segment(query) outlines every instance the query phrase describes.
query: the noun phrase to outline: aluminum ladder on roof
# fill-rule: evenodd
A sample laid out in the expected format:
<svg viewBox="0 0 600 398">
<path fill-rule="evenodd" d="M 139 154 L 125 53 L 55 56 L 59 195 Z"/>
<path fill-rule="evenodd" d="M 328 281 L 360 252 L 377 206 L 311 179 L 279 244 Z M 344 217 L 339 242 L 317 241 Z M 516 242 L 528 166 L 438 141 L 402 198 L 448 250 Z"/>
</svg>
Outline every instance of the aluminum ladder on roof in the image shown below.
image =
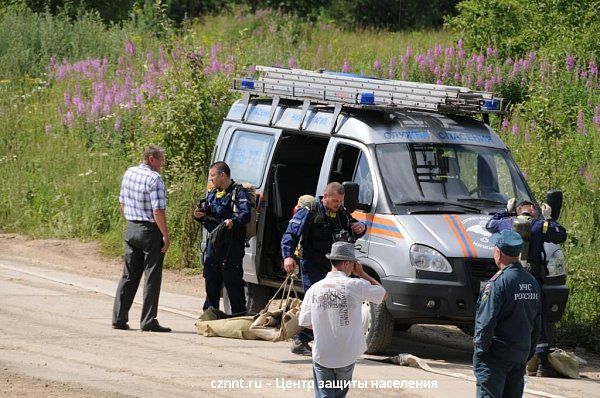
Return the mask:
<svg viewBox="0 0 600 398">
<path fill-rule="evenodd" d="M 323 72 L 262 66 L 257 66 L 258 78 L 236 78 L 233 82 L 233 90 L 244 93 L 244 111 L 242 115 L 243 121 L 251 96 L 265 96 L 274 99 L 269 120 L 270 125 L 280 99 L 303 101 L 301 128 L 305 116 L 311 104 L 334 106 L 334 119 L 337 119 L 342 107 L 377 109 L 390 111 L 401 110 L 418 110 L 441 113 L 470 115 L 496 113 L 502 113 L 502 98 L 495 97 L 492 93 L 471 90 L 465 87 L 441 85 L 364 77 L 345 73 Z"/>
</svg>

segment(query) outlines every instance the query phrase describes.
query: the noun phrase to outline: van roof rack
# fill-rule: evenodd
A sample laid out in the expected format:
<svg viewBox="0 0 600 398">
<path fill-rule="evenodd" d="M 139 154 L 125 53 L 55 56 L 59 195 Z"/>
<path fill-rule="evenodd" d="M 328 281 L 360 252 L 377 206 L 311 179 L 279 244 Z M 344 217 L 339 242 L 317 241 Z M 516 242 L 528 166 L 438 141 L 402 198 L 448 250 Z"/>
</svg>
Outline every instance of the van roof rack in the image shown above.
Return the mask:
<svg viewBox="0 0 600 398">
<path fill-rule="evenodd" d="M 233 90 L 244 93 L 244 100 L 246 107 L 251 96 L 268 97 L 273 98 L 273 106 L 270 124 L 279 99 L 303 101 L 303 114 L 312 103 L 333 106 L 337 115 L 345 107 L 385 110 L 389 111 L 402 110 L 418 110 L 451 114 L 471 115 L 484 114 L 485 119 L 489 113 L 503 113 L 503 99 L 496 97 L 491 92 L 475 91 L 465 87 L 420 83 L 396 80 L 372 78 L 353 74 L 323 71 L 315 71 L 262 66 L 256 66 L 256 70 L 259 74 L 257 79 L 251 78 L 236 78 L 233 82 Z"/>
</svg>

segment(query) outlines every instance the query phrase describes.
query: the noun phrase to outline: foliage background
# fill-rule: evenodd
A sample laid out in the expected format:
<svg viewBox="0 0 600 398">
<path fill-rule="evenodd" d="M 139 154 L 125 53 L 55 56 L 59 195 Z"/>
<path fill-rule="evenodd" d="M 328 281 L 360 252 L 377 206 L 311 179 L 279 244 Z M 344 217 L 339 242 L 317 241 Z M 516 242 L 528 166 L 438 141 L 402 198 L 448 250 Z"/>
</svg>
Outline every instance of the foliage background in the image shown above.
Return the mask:
<svg viewBox="0 0 600 398">
<path fill-rule="evenodd" d="M 25 233 L 33 237 L 71 237 L 100 240 L 107 254 L 120 255 L 124 223 L 118 209 L 118 188 L 123 171 L 140 160 L 141 149 L 150 142 L 164 145 L 168 157 L 165 178 L 168 188 L 169 227 L 174 241 L 166 266 L 198 270 L 198 226 L 189 215 L 196 199 L 204 191 L 206 169 L 220 122 L 235 97 L 228 89 L 233 75 L 251 73 L 253 65 L 262 64 L 351 71 L 376 76 L 492 89 L 508 100 L 510 112 L 503 118 L 492 118 L 491 124 L 507 143 L 539 200 L 543 200 L 548 189 L 561 188 L 566 196 L 561 221 L 570 234 L 565 247 L 571 294 L 567 312 L 557 332 L 561 342 L 600 350 L 600 279 L 598 262 L 600 223 L 600 95 L 598 73 L 599 30 L 597 0 L 524 2 L 513 0 L 468 0 L 461 2 L 437 2 L 432 15 L 424 17 L 416 1 L 390 2 L 388 9 L 401 10 L 390 20 L 356 12 L 370 9 L 370 1 L 349 1 L 341 12 L 337 1 L 277 2 L 277 10 L 262 9 L 269 1 L 252 1 L 248 9 L 231 0 L 202 2 L 204 9 L 190 10 L 196 2 L 48 2 L 32 1 L 3 1 L 0 16 L 0 231 Z M 414 31 L 399 28 L 436 27 L 446 15 L 446 28 Z M 202 15 L 193 20 L 185 15 Z"/>
</svg>

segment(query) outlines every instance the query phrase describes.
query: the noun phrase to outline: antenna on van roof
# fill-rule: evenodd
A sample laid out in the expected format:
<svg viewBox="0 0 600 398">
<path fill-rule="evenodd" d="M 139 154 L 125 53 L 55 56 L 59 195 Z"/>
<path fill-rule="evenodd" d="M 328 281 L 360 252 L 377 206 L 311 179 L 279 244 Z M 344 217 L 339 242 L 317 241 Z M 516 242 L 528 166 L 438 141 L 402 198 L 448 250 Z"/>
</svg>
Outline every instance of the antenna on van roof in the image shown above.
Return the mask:
<svg viewBox="0 0 600 398">
<path fill-rule="evenodd" d="M 496 97 L 491 92 L 475 91 L 465 87 L 441 85 L 374 78 L 351 74 L 332 72 L 257 66 L 258 78 L 236 78 L 233 82 L 233 90 L 254 96 L 261 96 L 280 99 L 280 98 L 333 106 L 339 116 L 340 106 L 357 108 L 378 109 L 390 111 L 401 110 L 419 110 L 449 114 L 473 115 L 482 114 L 486 116 L 494 113 L 503 114 L 503 99 Z"/>
</svg>

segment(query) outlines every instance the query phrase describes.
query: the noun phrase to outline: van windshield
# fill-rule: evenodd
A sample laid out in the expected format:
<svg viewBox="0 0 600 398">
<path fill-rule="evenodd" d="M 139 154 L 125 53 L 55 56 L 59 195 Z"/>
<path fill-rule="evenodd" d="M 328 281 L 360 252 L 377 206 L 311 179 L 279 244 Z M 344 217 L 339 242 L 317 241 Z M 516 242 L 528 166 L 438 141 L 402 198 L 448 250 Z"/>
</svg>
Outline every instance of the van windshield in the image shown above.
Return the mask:
<svg viewBox="0 0 600 398">
<path fill-rule="evenodd" d="M 480 212 L 486 210 L 499 211 L 506 206 L 507 200 L 513 197 L 520 200 L 532 198 L 524 181 L 508 151 L 501 149 L 467 145 L 423 143 L 391 143 L 376 146 L 376 156 L 383 181 L 389 198 L 399 212 L 414 212 L 414 207 L 424 208 L 433 207 L 441 211 L 445 210 L 444 206 L 458 212 Z"/>
</svg>

